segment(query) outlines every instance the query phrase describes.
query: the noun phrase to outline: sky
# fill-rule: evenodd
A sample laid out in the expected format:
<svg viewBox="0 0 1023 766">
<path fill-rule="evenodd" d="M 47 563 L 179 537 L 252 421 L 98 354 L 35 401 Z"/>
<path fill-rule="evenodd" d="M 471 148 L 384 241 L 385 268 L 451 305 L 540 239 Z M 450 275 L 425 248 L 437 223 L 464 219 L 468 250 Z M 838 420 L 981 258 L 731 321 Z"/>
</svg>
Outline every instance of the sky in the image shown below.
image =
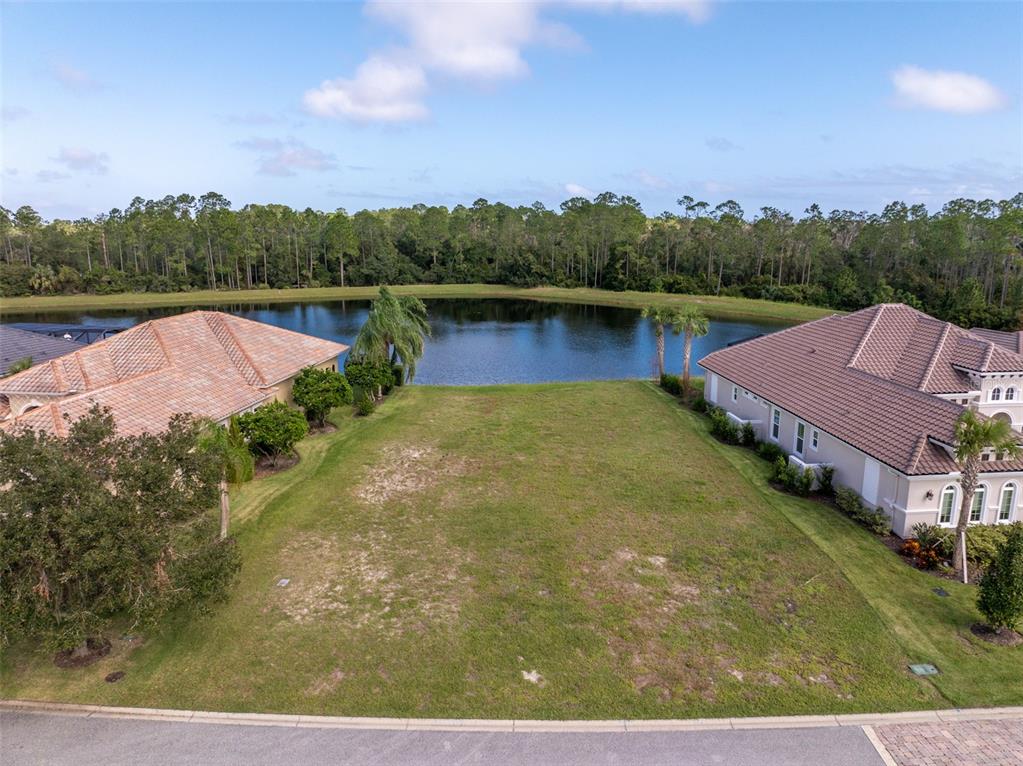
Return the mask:
<svg viewBox="0 0 1023 766">
<path fill-rule="evenodd" d="M 278 202 L 301 208 L 361 210 L 415 204 L 469 205 L 479 197 L 515 205 L 538 201 L 555 208 L 565 199 L 608 191 L 635 196 L 650 216 L 671 209 L 683 194 L 715 204 L 733 198 L 751 215 L 766 204 L 799 214 L 814 201 L 824 208 L 877 211 L 894 199 L 935 209 L 957 197 L 1006 199 L 1023 189 L 1023 2 L 726 2 L 722 0 L 551 0 L 453 3 L 370 0 L 363 2 L 1 3 L 0 8 L 0 204 L 10 209 L 29 203 L 47 219 L 91 216 L 128 205 L 132 198 L 219 191 L 235 204 Z"/>
</svg>

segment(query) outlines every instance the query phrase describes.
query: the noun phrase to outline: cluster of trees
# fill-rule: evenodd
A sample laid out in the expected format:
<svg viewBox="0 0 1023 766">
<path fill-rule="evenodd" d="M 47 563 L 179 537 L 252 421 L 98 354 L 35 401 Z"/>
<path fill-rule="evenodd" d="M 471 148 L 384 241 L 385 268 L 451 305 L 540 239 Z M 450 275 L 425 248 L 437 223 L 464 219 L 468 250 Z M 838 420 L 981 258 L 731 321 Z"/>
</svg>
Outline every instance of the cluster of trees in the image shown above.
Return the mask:
<svg viewBox="0 0 1023 766">
<path fill-rule="evenodd" d="M 417 206 L 361 212 L 298 210 L 282 205 L 247 205 L 236 211 L 221 194 L 210 192 L 197 198 L 186 194 L 151 201 L 136 197 L 129 206 L 89 219 L 44 221 L 30 206 L 0 211 L 0 294 L 28 294 L 384 284 L 489 282 L 523 286 L 546 285 L 732 295 L 819 304 L 852 310 L 878 301 L 904 300 L 958 324 L 1015 327 L 1023 301 L 1023 193 L 1004 201 L 956 199 L 932 214 L 923 206 L 893 202 L 879 212 L 825 211 L 813 204 L 799 216 L 768 206 L 751 215 L 732 200 L 714 206 L 689 196 L 678 199 L 678 208 L 650 218 L 634 198 L 605 192 L 591 200 L 575 196 L 553 211 L 540 204 L 514 207 L 481 199 L 467 207 Z"/>
<path fill-rule="evenodd" d="M 165 432 L 157 435 L 119 436 L 109 413 L 96 407 L 70 426 L 67 438 L 30 430 L 0 431 L 0 636 L 0 645 L 18 637 L 35 638 L 47 646 L 84 656 L 103 642 L 102 636 L 112 625 L 150 624 L 172 609 L 203 607 L 225 595 L 241 563 L 232 539 L 218 536 L 212 513 L 224 467 L 222 453 L 202 445 L 207 424 L 183 415 L 173 419 Z"/>
</svg>

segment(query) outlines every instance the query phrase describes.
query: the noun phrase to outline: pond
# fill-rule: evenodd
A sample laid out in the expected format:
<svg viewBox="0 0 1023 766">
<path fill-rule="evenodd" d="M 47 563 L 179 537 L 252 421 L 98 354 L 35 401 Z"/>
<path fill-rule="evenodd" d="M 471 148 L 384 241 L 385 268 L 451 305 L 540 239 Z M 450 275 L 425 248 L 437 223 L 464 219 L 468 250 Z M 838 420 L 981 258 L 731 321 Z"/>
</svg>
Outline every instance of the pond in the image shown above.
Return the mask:
<svg viewBox="0 0 1023 766">
<path fill-rule="evenodd" d="M 653 328 L 637 310 L 604 306 L 493 299 L 427 299 L 433 333 L 417 371 L 416 383 L 468 385 L 651 377 L 656 369 L 656 348 Z M 221 305 L 214 308 L 258 321 L 350 344 L 366 317 L 369 301 L 321 302 Z M 48 322 L 128 327 L 143 321 L 198 308 L 193 306 L 164 308 L 79 312 L 41 312 L 5 318 L 5 322 Z M 695 340 L 693 352 L 694 374 L 703 373 L 694 363 L 709 352 L 734 342 L 781 329 L 787 325 L 754 321 L 711 320 L 709 335 Z M 666 339 L 666 365 L 669 372 L 680 372 L 682 340 L 668 332 Z"/>
</svg>

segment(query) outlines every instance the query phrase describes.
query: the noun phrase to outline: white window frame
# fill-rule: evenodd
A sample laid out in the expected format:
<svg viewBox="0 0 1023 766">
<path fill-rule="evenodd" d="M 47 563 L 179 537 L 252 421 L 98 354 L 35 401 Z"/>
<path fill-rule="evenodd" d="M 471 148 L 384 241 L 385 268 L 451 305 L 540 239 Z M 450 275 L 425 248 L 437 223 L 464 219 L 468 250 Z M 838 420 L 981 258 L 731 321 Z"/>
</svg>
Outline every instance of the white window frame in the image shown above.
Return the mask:
<svg viewBox="0 0 1023 766">
<path fill-rule="evenodd" d="M 1002 389 L 999 385 L 990 390 L 989 395 L 989 401 L 1001 401 L 1002 397 Z"/>
<path fill-rule="evenodd" d="M 804 422 L 797 420 L 795 426 L 793 440 L 793 449 L 794 453 L 801 457 L 805 457 L 806 443 L 806 433 L 807 427 Z"/>
<path fill-rule="evenodd" d="M 954 527 L 957 513 L 957 490 L 955 485 L 950 484 L 943 488 L 939 496 L 938 521 L 938 526 L 949 527 Z M 951 502 L 949 508 L 949 517 L 946 521 L 942 519 L 942 515 L 945 504 L 945 497 L 951 495 Z"/>
<path fill-rule="evenodd" d="M 771 440 L 777 443 L 780 439 L 781 413 L 779 408 L 772 406 L 771 415 L 771 420 L 769 434 Z"/>
<path fill-rule="evenodd" d="M 972 498 L 969 513 L 968 524 L 974 524 L 983 523 L 986 508 L 987 498 L 987 490 L 988 488 L 986 484 L 979 484 L 976 489 Z M 978 512 L 979 518 L 974 518 L 975 512 Z M 979 499 L 979 509 L 978 506 L 978 497 Z"/>
<path fill-rule="evenodd" d="M 732 395 L 731 397 L 734 404 L 738 401 L 738 392 L 739 390 L 737 386 L 733 384 L 732 389 Z"/>
<path fill-rule="evenodd" d="M 1016 482 L 1010 481 L 1003 484 L 999 497 L 999 503 L 995 521 L 997 523 L 1012 523 L 1015 512 L 1016 501 L 1017 499 L 1018 486 Z M 1005 504 L 1005 497 L 1007 492 L 1011 493 L 1007 517 L 1003 518 L 1002 516 Z"/>
<path fill-rule="evenodd" d="M 813 451 L 817 451 L 819 446 L 819 441 L 820 433 L 818 429 L 815 428 L 811 430 L 811 448 Z"/>
<path fill-rule="evenodd" d="M 1009 386 L 1005 389 L 1004 396 L 1004 401 L 1016 401 L 1016 388 L 1013 386 Z"/>
</svg>

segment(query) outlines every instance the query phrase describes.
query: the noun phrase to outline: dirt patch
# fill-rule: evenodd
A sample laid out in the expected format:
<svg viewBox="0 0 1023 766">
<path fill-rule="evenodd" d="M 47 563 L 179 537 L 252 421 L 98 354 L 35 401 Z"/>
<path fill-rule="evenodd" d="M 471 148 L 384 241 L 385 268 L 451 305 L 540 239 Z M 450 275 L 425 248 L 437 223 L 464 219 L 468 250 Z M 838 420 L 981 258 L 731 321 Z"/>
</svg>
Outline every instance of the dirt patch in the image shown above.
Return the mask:
<svg viewBox="0 0 1023 766">
<path fill-rule="evenodd" d="M 607 629 L 606 641 L 635 689 L 664 701 L 680 698 L 696 698 L 711 702 L 716 696 L 716 677 L 721 671 L 730 672 L 730 661 L 725 659 L 706 661 L 697 657 L 680 657 L 670 638 L 672 632 L 696 629 L 693 622 L 704 609 L 705 596 L 700 588 L 686 573 L 670 568 L 667 557 L 659 554 L 641 554 L 628 548 L 619 548 L 600 561 L 583 565 L 580 569 L 583 578 L 575 583 L 585 599 L 597 609 L 624 610 L 628 615 L 619 627 Z"/>
<path fill-rule="evenodd" d="M 369 505 L 380 506 L 392 501 L 401 500 L 418 494 L 438 484 L 445 478 L 463 476 L 475 468 L 466 458 L 442 452 L 433 446 L 393 446 L 384 449 L 378 465 L 370 471 L 369 475 L 354 491 L 357 498 Z"/>
<path fill-rule="evenodd" d="M 255 472 L 255 478 L 263 478 L 289 469 L 297 465 L 300 459 L 297 453 L 289 455 L 282 455 L 277 458 L 275 466 L 269 456 L 260 456 L 256 459 Z"/>
<path fill-rule="evenodd" d="M 325 677 L 318 679 L 311 684 L 306 693 L 312 696 L 321 696 L 333 692 L 349 675 L 339 668 L 336 668 Z"/>
<path fill-rule="evenodd" d="M 91 638 L 86 641 L 85 645 L 81 650 L 75 649 L 58 652 L 54 657 L 54 663 L 57 667 L 68 669 L 85 667 L 94 663 L 111 652 L 111 642 L 105 638 L 95 639 Z"/>
<path fill-rule="evenodd" d="M 1013 647 L 1023 645 L 1023 635 L 1011 629 L 995 629 L 985 624 L 980 623 L 976 623 L 971 626 L 971 633 L 988 642 L 1002 646 Z"/>
<path fill-rule="evenodd" d="M 457 619 L 461 604 L 469 592 L 469 578 L 461 572 L 467 558 L 439 537 L 420 539 L 416 548 L 405 545 L 384 531 L 379 529 L 345 538 L 308 536 L 295 540 L 283 550 L 279 573 L 272 582 L 288 579 L 288 585 L 281 587 L 272 586 L 271 597 L 275 606 L 294 622 L 308 624 L 328 618 L 340 619 L 348 629 L 369 629 L 398 634 L 435 624 L 451 624 Z"/>
<path fill-rule="evenodd" d="M 326 422 L 322 425 L 317 425 L 310 423 L 308 435 L 313 436 L 334 433 L 338 430 L 337 426 L 329 422 Z"/>
</svg>

